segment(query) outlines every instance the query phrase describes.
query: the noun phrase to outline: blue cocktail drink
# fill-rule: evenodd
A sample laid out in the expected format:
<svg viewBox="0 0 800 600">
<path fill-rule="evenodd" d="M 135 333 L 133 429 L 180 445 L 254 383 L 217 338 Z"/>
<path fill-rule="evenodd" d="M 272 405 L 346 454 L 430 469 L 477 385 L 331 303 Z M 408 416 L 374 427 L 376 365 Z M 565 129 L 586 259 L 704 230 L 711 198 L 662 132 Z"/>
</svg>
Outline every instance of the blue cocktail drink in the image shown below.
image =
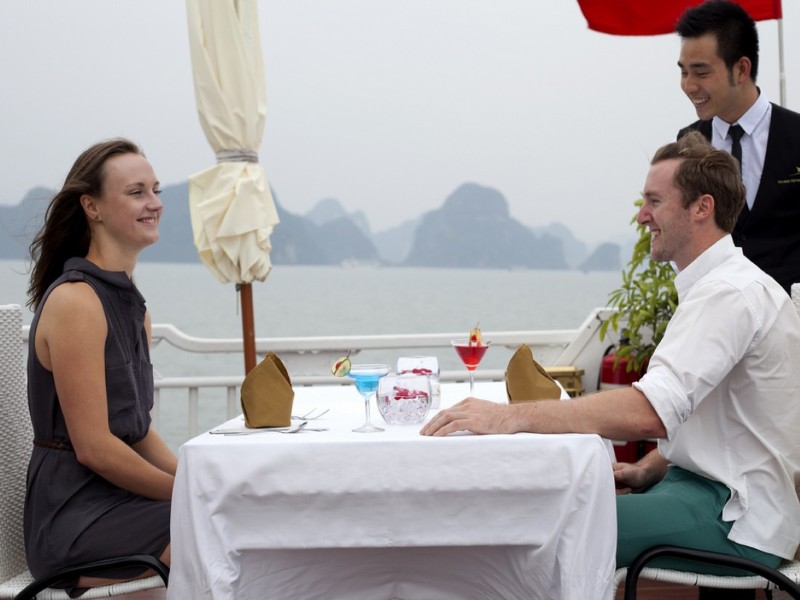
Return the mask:
<svg viewBox="0 0 800 600">
<path fill-rule="evenodd" d="M 357 390 L 362 394 L 370 394 L 376 391 L 381 374 L 377 373 L 351 373 L 351 376 L 354 380 Z"/>
<path fill-rule="evenodd" d="M 353 430 L 355 432 L 377 432 L 384 430 L 371 424 L 370 415 L 370 408 L 369 401 L 377 389 L 379 380 L 384 376 L 388 374 L 390 369 L 389 365 L 381 364 L 356 364 L 351 367 L 347 376 L 353 379 L 357 390 L 362 396 L 365 402 L 365 413 L 366 417 L 364 425 Z"/>
</svg>

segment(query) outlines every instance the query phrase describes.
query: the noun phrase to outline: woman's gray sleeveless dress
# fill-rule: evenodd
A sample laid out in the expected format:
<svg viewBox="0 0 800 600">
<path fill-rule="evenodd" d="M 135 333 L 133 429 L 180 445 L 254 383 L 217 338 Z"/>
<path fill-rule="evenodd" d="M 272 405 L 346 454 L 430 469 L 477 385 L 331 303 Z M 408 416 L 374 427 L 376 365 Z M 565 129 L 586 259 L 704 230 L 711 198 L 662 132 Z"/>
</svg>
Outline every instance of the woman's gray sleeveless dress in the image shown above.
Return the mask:
<svg viewBox="0 0 800 600">
<path fill-rule="evenodd" d="M 28 399 L 35 440 L 28 472 L 24 520 L 24 529 L 28 567 L 35 577 L 56 569 L 78 563 L 129 554 L 143 553 L 159 557 L 169 543 L 170 502 L 148 499 L 119 488 L 79 463 L 73 451 L 56 392 L 53 375 L 36 358 L 34 341 L 42 305 L 52 289 L 65 282 L 86 282 L 94 289 L 101 301 L 107 318 L 108 332 L 105 347 L 106 387 L 110 431 L 129 445 L 142 440 L 148 431 L 151 419 L 149 413 L 153 405 L 153 374 L 144 322 L 145 301 L 125 272 L 106 272 L 83 258 L 72 258 L 65 263 L 63 275 L 50 286 L 33 319 L 29 339 L 28 376 Z M 128 570 L 105 575 L 123 578 L 137 575 L 142 569 Z"/>
</svg>

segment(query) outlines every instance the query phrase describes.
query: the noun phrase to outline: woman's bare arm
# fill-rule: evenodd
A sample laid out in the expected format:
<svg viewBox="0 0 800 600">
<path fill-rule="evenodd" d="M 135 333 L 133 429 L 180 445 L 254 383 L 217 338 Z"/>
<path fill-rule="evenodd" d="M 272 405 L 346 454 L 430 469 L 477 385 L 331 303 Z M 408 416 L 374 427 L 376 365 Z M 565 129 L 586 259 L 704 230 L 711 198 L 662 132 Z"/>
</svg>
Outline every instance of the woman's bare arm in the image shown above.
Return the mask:
<svg viewBox="0 0 800 600">
<path fill-rule="evenodd" d="M 150 428 L 145 438 L 131 446 L 135 451 L 152 465 L 173 476 L 175 475 L 177 467 L 177 459 L 175 455 L 169 448 L 160 436 L 154 429 Z"/>
<path fill-rule="evenodd" d="M 55 288 L 48 298 L 42 311 L 36 333 L 35 350 L 41 363 L 53 372 L 57 393 L 72 444 L 79 462 L 117 486 L 137 494 L 154 499 L 170 499 L 174 480 L 168 461 L 159 457 L 159 466 L 150 463 L 144 455 L 139 453 L 112 434 L 109 428 L 105 380 L 104 348 L 107 334 L 106 318 L 100 300 L 87 283 L 66 283 Z M 146 456 L 162 456 L 162 450 L 153 450 L 158 444 L 152 441 L 145 443 Z"/>
</svg>

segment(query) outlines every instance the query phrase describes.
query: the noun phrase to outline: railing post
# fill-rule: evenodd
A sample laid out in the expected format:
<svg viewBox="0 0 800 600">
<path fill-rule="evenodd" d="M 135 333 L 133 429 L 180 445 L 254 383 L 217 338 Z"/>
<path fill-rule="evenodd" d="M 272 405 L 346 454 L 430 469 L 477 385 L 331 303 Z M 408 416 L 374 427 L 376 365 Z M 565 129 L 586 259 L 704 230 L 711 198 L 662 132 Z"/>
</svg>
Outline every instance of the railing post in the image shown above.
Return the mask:
<svg viewBox="0 0 800 600">
<path fill-rule="evenodd" d="M 190 439 L 198 435 L 199 431 L 198 419 L 199 411 L 199 404 L 198 400 L 199 394 L 199 387 L 194 386 L 189 388 L 189 416 L 188 414 L 189 422 L 189 437 Z"/>
<path fill-rule="evenodd" d="M 238 415 L 240 411 L 240 404 L 237 400 L 237 393 L 236 395 L 237 388 L 234 386 L 229 386 L 226 388 L 227 392 L 227 400 L 226 415 L 227 419 L 231 419 Z"/>
</svg>

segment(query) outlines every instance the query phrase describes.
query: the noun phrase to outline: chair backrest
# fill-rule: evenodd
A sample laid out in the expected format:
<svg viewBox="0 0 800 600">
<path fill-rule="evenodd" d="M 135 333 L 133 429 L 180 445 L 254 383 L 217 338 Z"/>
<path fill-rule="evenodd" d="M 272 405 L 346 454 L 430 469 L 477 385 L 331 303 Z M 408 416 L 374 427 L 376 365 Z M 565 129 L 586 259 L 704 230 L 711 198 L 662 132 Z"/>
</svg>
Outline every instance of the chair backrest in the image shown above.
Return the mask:
<svg viewBox="0 0 800 600">
<path fill-rule="evenodd" d="M 33 435 L 27 399 L 26 372 L 23 348 L 22 325 L 22 308 L 18 305 L 0 305 L 0 421 L 2 428 L 0 432 L 0 581 L 26 570 L 23 531 L 23 513 L 26 485 L 26 474 L 31 452 Z"/>
</svg>

